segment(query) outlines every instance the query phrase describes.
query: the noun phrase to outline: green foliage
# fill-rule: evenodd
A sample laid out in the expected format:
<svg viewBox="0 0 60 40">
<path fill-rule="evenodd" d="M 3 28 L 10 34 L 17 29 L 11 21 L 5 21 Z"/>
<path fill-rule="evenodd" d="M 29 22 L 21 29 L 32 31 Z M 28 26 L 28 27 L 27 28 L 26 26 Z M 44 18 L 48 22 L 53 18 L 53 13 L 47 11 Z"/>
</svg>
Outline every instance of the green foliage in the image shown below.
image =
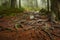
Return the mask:
<svg viewBox="0 0 60 40">
<path fill-rule="evenodd" d="M 0 11 L 6 12 L 15 13 L 19 13 L 24 11 L 24 9 L 22 8 L 17 9 L 19 8 L 4 8 L 3 10 L 3 7 Z"/>
<path fill-rule="evenodd" d="M 22 7 L 18 9 L 21 11 L 19 12 L 22 12 L 26 9 Z"/>
<path fill-rule="evenodd" d="M 34 8 L 35 12 L 36 11 L 40 10 L 40 8 Z"/>
<path fill-rule="evenodd" d="M 0 15 L 9 16 L 14 16 L 18 13 L 20 13 L 24 11 L 24 8 L 6 8 L 0 7 Z"/>
<path fill-rule="evenodd" d="M 41 9 L 40 12 L 41 15 L 47 15 L 48 13 L 48 11 L 44 9 Z"/>
<path fill-rule="evenodd" d="M 34 11 L 32 10 L 36 11 L 40 10 L 39 6 L 38 8 L 34 7 L 29 7 L 25 6 L 24 8 L 25 10 Z"/>
</svg>

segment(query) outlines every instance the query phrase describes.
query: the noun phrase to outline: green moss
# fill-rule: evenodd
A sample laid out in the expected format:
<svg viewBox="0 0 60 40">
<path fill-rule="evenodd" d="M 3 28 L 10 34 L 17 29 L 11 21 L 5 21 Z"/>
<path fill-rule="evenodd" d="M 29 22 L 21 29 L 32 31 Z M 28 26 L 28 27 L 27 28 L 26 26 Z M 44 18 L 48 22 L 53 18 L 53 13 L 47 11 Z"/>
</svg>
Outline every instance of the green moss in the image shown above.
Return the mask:
<svg viewBox="0 0 60 40">
<path fill-rule="evenodd" d="M 18 8 L 20 9 L 16 8 L 4 8 L 0 7 L 0 15 L 9 16 L 14 16 L 18 13 L 20 13 L 24 11 L 24 8 Z"/>
</svg>

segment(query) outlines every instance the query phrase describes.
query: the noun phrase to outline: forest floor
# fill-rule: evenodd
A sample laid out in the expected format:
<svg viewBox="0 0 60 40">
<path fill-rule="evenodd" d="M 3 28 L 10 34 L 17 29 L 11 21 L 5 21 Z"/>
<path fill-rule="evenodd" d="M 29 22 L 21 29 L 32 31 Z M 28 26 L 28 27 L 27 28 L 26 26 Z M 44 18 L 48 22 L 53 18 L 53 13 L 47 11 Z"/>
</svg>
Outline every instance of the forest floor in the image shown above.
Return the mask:
<svg viewBox="0 0 60 40">
<path fill-rule="evenodd" d="M 30 13 L 26 13 L 22 14 L 17 14 L 17 16 L 9 16 L 11 17 L 7 16 L 6 16 L 0 19 L 0 40 L 60 40 L 60 26 L 59 22 L 55 23 L 53 22 L 49 22 L 48 20 L 49 18 L 48 17 L 43 15 L 41 17 L 41 15 L 37 13 L 38 14 L 34 13 L 32 14 Z"/>
</svg>

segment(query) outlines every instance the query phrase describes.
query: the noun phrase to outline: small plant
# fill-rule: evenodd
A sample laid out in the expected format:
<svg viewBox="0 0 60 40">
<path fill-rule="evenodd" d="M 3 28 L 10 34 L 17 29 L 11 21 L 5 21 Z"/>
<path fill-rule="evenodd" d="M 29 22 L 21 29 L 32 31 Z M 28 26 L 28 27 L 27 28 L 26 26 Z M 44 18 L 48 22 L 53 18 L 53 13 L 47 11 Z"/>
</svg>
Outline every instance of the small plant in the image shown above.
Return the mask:
<svg viewBox="0 0 60 40">
<path fill-rule="evenodd" d="M 4 10 L 1 6 L 0 9 L 1 9 L 0 12 L 1 17 L 4 16 L 14 16 L 18 13 L 20 13 L 24 11 L 24 8 L 4 8 Z"/>
</svg>

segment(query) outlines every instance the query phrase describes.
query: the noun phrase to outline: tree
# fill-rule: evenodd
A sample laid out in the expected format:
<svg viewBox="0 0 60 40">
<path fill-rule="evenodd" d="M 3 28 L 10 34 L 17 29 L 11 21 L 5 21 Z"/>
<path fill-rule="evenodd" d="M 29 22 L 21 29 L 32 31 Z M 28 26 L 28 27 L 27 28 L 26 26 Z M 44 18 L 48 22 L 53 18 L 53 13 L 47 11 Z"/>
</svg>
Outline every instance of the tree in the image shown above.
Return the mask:
<svg viewBox="0 0 60 40">
<path fill-rule="evenodd" d="M 16 0 L 11 0 L 11 7 L 14 8 L 15 8 L 16 2 Z"/>
<path fill-rule="evenodd" d="M 36 0 L 36 7 L 38 7 L 38 1 Z"/>
<path fill-rule="evenodd" d="M 21 0 L 19 0 L 19 6 L 21 9 Z"/>
<path fill-rule="evenodd" d="M 35 1 L 35 6 L 37 9 L 38 5 L 38 1 L 37 0 L 33 0 Z"/>
<path fill-rule="evenodd" d="M 51 0 L 51 9 L 56 15 L 58 21 L 59 19 L 59 15 L 60 17 L 59 12 L 58 1 L 59 0 Z"/>
<path fill-rule="evenodd" d="M 47 9 L 49 12 L 49 0 L 47 0 Z"/>
<path fill-rule="evenodd" d="M 16 8 L 21 8 L 21 0 L 16 0 Z"/>
</svg>

